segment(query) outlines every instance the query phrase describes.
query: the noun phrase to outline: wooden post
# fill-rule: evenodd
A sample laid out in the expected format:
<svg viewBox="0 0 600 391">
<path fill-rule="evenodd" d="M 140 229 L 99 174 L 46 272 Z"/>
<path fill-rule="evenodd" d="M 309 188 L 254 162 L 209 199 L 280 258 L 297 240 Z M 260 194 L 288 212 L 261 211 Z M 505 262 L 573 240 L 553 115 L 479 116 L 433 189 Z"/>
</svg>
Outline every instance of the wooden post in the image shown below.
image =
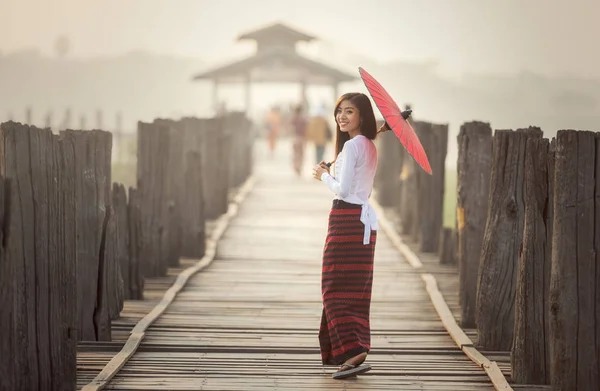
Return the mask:
<svg viewBox="0 0 600 391">
<path fill-rule="evenodd" d="M 232 165 L 231 157 L 232 143 L 233 136 L 232 135 L 231 129 L 225 127 L 221 121 L 218 139 L 219 156 L 222 158 L 217 164 L 219 176 L 218 185 L 217 207 L 216 211 L 219 216 L 227 212 L 229 201 L 229 192 L 230 188 L 229 175 Z"/>
<path fill-rule="evenodd" d="M 429 179 L 429 174 L 425 173 L 420 166 L 416 163 L 412 157 L 409 157 L 412 163 L 412 198 L 414 198 L 414 216 L 410 230 L 413 240 L 417 243 L 421 243 L 423 231 L 422 223 L 427 224 L 421 216 L 425 213 L 430 204 L 431 195 L 426 191 Z M 416 133 L 424 145 L 428 145 L 432 130 L 432 123 L 421 121 L 413 121 L 412 124 Z M 427 229 L 427 225 L 423 228 Z M 410 181 L 408 186 L 411 186 Z"/>
<path fill-rule="evenodd" d="M 600 255 L 597 250 L 600 243 L 600 161 L 600 141 L 596 133 L 586 131 L 560 130 L 556 136 L 554 199 L 554 218 L 552 242 L 552 261 L 550 283 L 550 361 L 551 383 L 555 391 L 600 390 L 600 307 Z"/>
<path fill-rule="evenodd" d="M 548 306 L 550 274 L 553 213 L 554 145 L 550 147 L 548 139 L 529 139 L 526 143 L 524 185 L 524 226 L 522 250 L 519 259 L 515 303 L 515 332 L 511 355 L 512 380 L 519 384 L 549 384 L 549 335 Z"/>
<path fill-rule="evenodd" d="M 486 350 L 509 351 L 512 346 L 514 330 L 514 300 L 516 292 L 516 280 L 518 259 L 523 237 L 524 206 L 523 197 L 525 147 L 528 138 L 542 138 L 542 132 L 539 128 L 532 127 L 528 129 L 510 130 L 496 130 L 493 141 L 491 183 L 486 227 L 481 251 L 476 310 L 476 320 L 479 346 Z"/>
<path fill-rule="evenodd" d="M 403 155 L 402 168 L 400 175 L 400 179 L 401 183 L 400 188 L 399 204 L 398 209 L 400 217 L 400 228 L 402 234 L 407 235 L 412 232 L 413 223 L 416 218 L 417 198 L 415 195 L 417 187 L 415 175 L 416 164 L 407 152 Z"/>
<path fill-rule="evenodd" d="M 376 178 L 377 200 L 382 206 L 387 207 L 397 205 L 400 195 L 400 175 L 402 168 L 402 159 L 403 157 L 399 141 L 393 132 L 389 131 L 378 135 L 379 162 Z"/>
<path fill-rule="evenodd" d="M 112 234 L 106 230 L 112 228 L 110 223 L 111 204 L 110 200 L 111 186 L 111 161 L 112 135 L 108 132 L 98 130 L 88 131 L 68 130 L 60 134 L 67 148 L 73 152 L 74 166 L 72 173 L 75 190 L 75 215 L 77 231 L 76 243 L 77 257 L 77 304 L 79 340 L 86 341 L 110 340 L 110 329 L 111 309 L 116 305 L 113 301 L 113 289 L 119 289 L 113 285 L 115 269 L 110 254 L 106 252 L 107 240 Z"/>
<path fill-rule="evenodd" d="M 447 227 L 443 227 L 440 237 L 439 254 L 438 253 L 440 264 L 457 264 L 457 234 L 456 230 Z"/>
<path fill-rule="evenodd" d="M 420 251 L 423 252 L 436 253 L 438 250 L 440 235 L 443 225 L 443 214 L 445 179 L 445 161 L 447 152 L 448 130 L 448 125 L 428 124 L 427 129 L 423 129 L 420 133 L 425 151 L 428 156 L 432 170 L 432 175 L 427 174 L 420 166 L 416 166 L 418 182 L 419 225 Z"/>
<path fill-rule="evenodd" d="M 14 336 L 14 292 L 16 288 L 14 276 L 14 262 L 9 262 L 6 245 L 10 237 L 10 195 L 11 191 L 10 186 L 10 180 L 0 176 L 0 291 L 0 357 L 4 358 L 0 361 L 0 389 L 5 390 L 10 390 L 17 389 L 14 362 L 17 361 Z M 4 359 L 9 357 L 12 359 Z"/>
<path fill-rule="evenodd" d="M 182 217 L 183 219 L 182 224 L 183 228 L 182 233 L 182 256 L 200 258 L 205 255 L 206 242 L 204 204 L 202 196 L 203 192 L 203 170 L 202 159 L 199 151 L 195 150 L 191 150 L 186 153 L 185 172 L 185 176 L 186 188 L 184 202 L 186 212 Z"/>
<path fill-rule="evenodd" d="M 44 126 L 49 129 L 53 128 L 52 127 L 52 111 L 49 111 L 46 116 L 44 120 Z"/>
<path fill-rule="evenodd" d="M 204 168 L 203 175 L 203 185 L 205 204 L 205 217 L 208 219 L 217 219 L 222 213 L 222 199 L 221 182 L 224 178 L 220 178 L 222 168 L 218 167 L 222 162 L 222 155 L 220 155 L 221 141 L 220 132 L 221 128 L 220 123 L 221 119 L 210 118 L 198 123 L 200 131 L 202 134 L 202 147 L 201 154 Z"/>
<path fill-rule="evenodd" d="M 51 131 L 14 123 L 0 124 L 0 172 L 12 183 L 19 184 L 3 190 L 0 205 L 4 210 L 2 229 L 0 273 L 1 311 L 0 349 L 2 356 L 0 363 L 0 388 L 9 390 L 55 390 L 74 389 L 76 385 L 76 343 L 77 339 L 76 318 L 76 249 L 75 188 L 71 172 L 74 168 L 73 153 Z M 10 219 L 6 220 L 7 210 L 10 210 Z"/>
<path fill-rule="evenodd" d="M 170 120 L 157 119 L 153 122 L 163 125 L 168 131 L 168 137 L 169 139 L 167 157 L 167 166 L 164 173 L 166 176 L 164 183 L 165 187 L 164 192 L 166 207 L 166 213 L 164 223 L 165 230 L 164 235 L 165 242 L 164 244 L 166 260 L 169 266 L 178 267 L 181 253 L 181 225 L 182 213 L 181 206 L 183 194 L 185 192 L 184 173 L 184 167 L 183 167 L 185 155 L 184 144 L 184 128 L 183 123 Z"/>
<path fill-rule="evenodd" d="M 132 292 L 131 285 L 133 278 L 131 275 L 130 256 L 129 252 L 130 246 L 128 215 L 127 204 L 127 193 L 124 186 L 119 183 L 113 183 L 112 196 L 112 205 L 115 215 L 115 228 L 116 232 L 115 257 L 120 268 L 120 272 L 122 279 L 123 295 L 123 299 L 132 299 Z"/>
<path fill-rule="evenodd" d="M 26 114 L 25 116 L 26 120 L 26 124 L 31 125 L 32 125 L 32 111 L 31 107 L 27 107 L 26 110 Z"/>
<path fill-rule="evenodd" d="M 458 137 L 457 192 L 457 254 L 459 270 L 459 300 L 461 308 L 461 326 L 468 328 L 475 328 L 475 314 L 477 290 L 477 282 L 480 256 L 487 217 L 489 188 L 491 170 L 492 150 L 492 131 L 489 123 L 477 122 L 469 122 L 461 125 Z"/>
<path fill-rule="evenodd" d="M 127 212 L 129 235 L 129 285 L 130 299 L 137 300 L 143 300 L 144 296 L 144 280 L 142 270 L 140 255 L 140 251 L 143 246 L 142 242 L 141 227 L 140 197 L 137 189 L 129 186 Z"/>
<path fill-rule="evenodd" d="M 145 277 L 156 277 L 166 275 L 168 264 L 168 248 L 166 248 L 168 228 L 166 221 L 168 204 L 166 195 L 167 169 L 169 162 L 169 127 L 162 124 L 151 124 L 138 122 L 137 173 L 137 187 L 139 191 L 140 203 L 142 246 L 140 253 L 142 272 Z"/>
<path fill-rule="evenodd" d="M 123 153 L 124 149 L 123 136 L 122 113 L 117 111 L 115 119 L 115 128 L 113 132 L 115 140 L 114 145 L 116 145 L 117 153 L 116 159 L 119 163 L 123 161 Z"/>
</svg>

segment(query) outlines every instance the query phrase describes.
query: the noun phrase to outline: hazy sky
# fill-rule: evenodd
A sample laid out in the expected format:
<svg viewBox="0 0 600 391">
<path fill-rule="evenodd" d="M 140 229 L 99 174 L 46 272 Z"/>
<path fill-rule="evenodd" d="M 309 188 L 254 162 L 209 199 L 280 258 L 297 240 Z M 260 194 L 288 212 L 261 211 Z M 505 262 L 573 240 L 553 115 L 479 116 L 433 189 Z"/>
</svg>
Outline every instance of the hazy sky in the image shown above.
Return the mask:
<svg viewBox="0 0 600 391">
<path fill-rule="evenodd" d="M 119 54 L 138 49 L 167 54 L 188 55 L 218 61 L 245 53 L 248 47 L 234 42 L 238 34 L 278 20 L 338 45 L 345 50 L 383 61 L 435 59 L 440 61 L 444 70 L 454 74 L 472 70 L 514 73 L 523 70 L 535 70 L 548 74 L 575 74 L 586 77 L 600 78 L 600 0 L 382 0 L 308 0 L 302 1 L 278 0 L 0 0 L 0 51 L 4 52 L 27 47 L 37 47 L 45 53 L 52 53 L 54 39 L 61 34 L 69 35 L 72 43 L 71 55 L 79 57 Z"/>
</svg>

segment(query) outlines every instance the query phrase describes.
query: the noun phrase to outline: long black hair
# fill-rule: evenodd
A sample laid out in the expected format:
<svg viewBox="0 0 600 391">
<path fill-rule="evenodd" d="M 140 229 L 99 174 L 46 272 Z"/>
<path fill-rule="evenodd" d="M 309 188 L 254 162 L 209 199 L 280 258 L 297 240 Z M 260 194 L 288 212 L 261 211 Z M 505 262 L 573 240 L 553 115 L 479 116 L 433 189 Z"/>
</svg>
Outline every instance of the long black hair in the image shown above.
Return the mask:
<svg viewBox="0 0 600 391">
<path fill-rule="evenodd" d="M 346 100 L 350 101 L 357 109 L 359 113 L 360 123 L 360 133 L 372 141 L 377 137 L 377 125 L 373 109 L 369 97 L 363 93 L 353 92 L 344 94 L 337 100 L 334 111 L 334 117 L 336 125 L 335 160 L 342 150 L 344 145 L 350 138 L 349 134 L 346 132 L 342 132 L 337 121 L 336 115 L 342 102 Z"/>
</svg>

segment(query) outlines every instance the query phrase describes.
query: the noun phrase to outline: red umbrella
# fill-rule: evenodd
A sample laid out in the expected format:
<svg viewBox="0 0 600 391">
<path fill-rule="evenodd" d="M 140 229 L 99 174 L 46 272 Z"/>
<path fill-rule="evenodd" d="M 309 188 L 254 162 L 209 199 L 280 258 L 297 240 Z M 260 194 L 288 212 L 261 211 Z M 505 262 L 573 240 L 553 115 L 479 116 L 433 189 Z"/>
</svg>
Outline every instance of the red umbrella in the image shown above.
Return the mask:
<svg viewBox="0 0 600 391">
<path fill-rule="evenodd" d="M 430 175 L 432 171 L 427 156 L 418 137 L 410 124 L 407 120 L 412 110 L 407 110 L 402 112 L 398 106 L 386 90 L 382 87 L 380 83 L 361 67 L 359 67 L 359 72 L 366 87 L 389 127 L 394 133 L 408 152 L 423 169 Z"/>
</svg>

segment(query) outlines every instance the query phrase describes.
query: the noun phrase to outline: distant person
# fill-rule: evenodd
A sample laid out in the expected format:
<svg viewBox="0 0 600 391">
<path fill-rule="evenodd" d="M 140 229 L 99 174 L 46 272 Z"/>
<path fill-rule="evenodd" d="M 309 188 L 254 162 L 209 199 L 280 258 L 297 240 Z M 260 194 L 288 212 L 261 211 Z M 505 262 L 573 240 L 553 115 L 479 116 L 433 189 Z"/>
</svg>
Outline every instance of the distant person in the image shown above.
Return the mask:
<svg viewBox="0 0 600 391">
<path fill-rule="evenodd" d="M 335 194 L 328 222 L 328 230 L 324 247 L 321 280 L 323 307 L 319 335 L 321 357 L 323 365 L 340 365 L 339 370 L 331 376 L 335 379 L 343 379 L 369 371 L 372 367 L 363 364 L 371 348 L 370 315 L 374 257 L 378 226 L 378 218 L 374 209 L 369 202 L 378 163 L 377 149 L 374 143 L 378 131 L 375 117 L 369 97 L 362 93 L 348 93 L 341 96 L 336 103 L 334 113 L 336 124 L 334 175 L 323 161 L 314 168 L 313 176 L 324 183 Z M 385 123 L 380 130 L 385 129 Z"/>
<path fill-rule="evenodd" d="M 265 119 L 265 124 L 267 131 L 268 143 L 271 156 L 273 158 L 275 150 L 276 147 L 277 139 L 281 130 L 282 123 L 281 114 L 280 110 L 278 106 L 274 106 L 267 115 Z"/>
<path fill-rule="evenodd" d="M 307 120 L 304 115 L 302 105 L 299 105 L 294 108 L 290 123 L 293 140 L 293 168 L 297 175 L 301 176 L 302 167 L 304 160 L 304 156 L 306 140 Z"/>
<path fill-rule="evenodd" d="M 331 128 L 328 121 L 325 117 L 325 107 L 320 107 L 314 117 L 309 122 L 307 130 L 307 139 L 313 143 L 315 147 L 315 151 L 316 163 L 323 161 L 324 153 L 327 143 L 331 141 L 333 136 Z"/>
</svg>

